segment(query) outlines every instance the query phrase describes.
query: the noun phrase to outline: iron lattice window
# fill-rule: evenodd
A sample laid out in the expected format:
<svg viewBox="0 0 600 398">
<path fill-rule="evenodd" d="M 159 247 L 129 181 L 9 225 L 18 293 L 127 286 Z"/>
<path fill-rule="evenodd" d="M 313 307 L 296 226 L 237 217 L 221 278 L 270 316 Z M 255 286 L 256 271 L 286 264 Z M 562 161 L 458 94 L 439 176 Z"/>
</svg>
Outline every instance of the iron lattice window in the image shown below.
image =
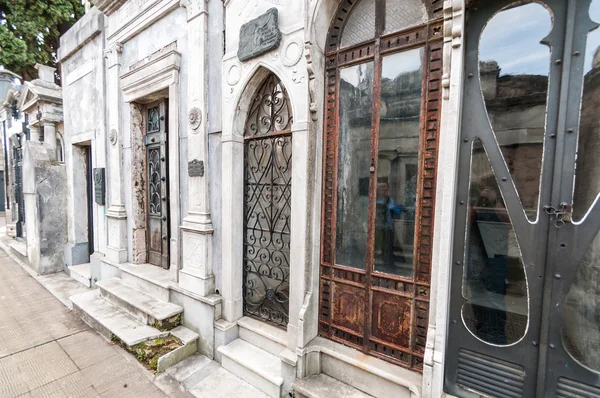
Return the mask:
<svg viewBox="0 0 600 398">
<path fill-rule="evenodd" d="M 245 163 L 244 216 L 244 282 L 243 286 L 244 306 L 244 313 L 283 328 L 287 326 L 289 319 L 290 238 L 292 159 L 292 137 L 290 128 L 293 120 L 287 92 L 275 75 L 271 74 L 260 87 L 252 101 L 245 127 L 244 159 Z"/>
<path fill-rule="evenodd" d="M 425 350 L 429 311 L 433 221 L 441 99 L 442 55 L 442 0 L 400 2 L 395 0 L 345 0 L 340 5 L 330 28 L 326 45 L 324 149 L 319 330 L 320 335 L 383 359 L 417 371 L 422 371 Z M 414 136 L 414 164 L 402 163 L 402 150 L 382 152 L 380 145 L 389 133 L 391 124 L 411 122 L 416 132 Z M 358 196 L 365 212 L 364 238 L 348 237 L 347 227 L 338 227 L 340 206 L 347 206 L 346 197 L 352 199 Z M 378 225 L 392 207 L 389 198 L 382 202 L 379 190 L 385 191 L 402 178 L 406 193 L 404 197 L 403 216 L 387 217 L 388 229 Z M 384 60 L 396 56 L 417 59 L 421 68 L 393 79 L 385 79 Z M 395 105 L 386 95 L 397 86 L 403 87 L 410 105 L 403 105 L 407 111 L 390 111 Z M 348 161 L 358 157 L 364 156 L 360 169 L 363 174 L 358 176 L 346 171 Z M 346 145 L 349 130 L 363 128 L 367 133 Z M 364 260 L 364 266 L 357 266 L 356 253 L 348 253 L 355 241 Z M 383 178 L 384 159 L 400 171 Z M 364 148 L 357 146 L 353 156 L 347 147 L 361 140 Z M 352 15 L 356 9 L 374 15 Z M 362 25 L 374 23 L 374 32 Z M 353 38 L 345 38 L 346 30 L 352 31 Z M 401 228 L 402 221 L 414 230 Z M 393 99 L 397 105 L 403 101 L 401 97 Z M 345 190 L 356 192 L 349 196 Z M 358 223 L 346 223 L 352 227 Z M 397 249 L 404 244 L 405 250 Z"/>
</svg>

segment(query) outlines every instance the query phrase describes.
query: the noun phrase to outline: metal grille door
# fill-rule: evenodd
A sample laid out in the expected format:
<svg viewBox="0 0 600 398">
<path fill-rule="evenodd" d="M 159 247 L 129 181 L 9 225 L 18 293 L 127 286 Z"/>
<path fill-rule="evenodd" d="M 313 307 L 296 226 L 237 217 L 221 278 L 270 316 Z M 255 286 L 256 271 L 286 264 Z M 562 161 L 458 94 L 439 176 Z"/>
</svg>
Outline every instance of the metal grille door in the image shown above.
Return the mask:
<svg viewBox="0 0 600 398">
<path fill-rule="evenodd" d="M 161 101 L 157 106 L 147 108 L 146 126 L 147 130 L 144 140 L 146 147 L 147 177 L 147 228 L 148 262 L 169 269 L 169 237 L 168 230 L 169 226 L 168 211 L 168 169 L 167 154 L 166 111 L 165 101 Z"/>
<path fill-rule="evenodd" d="M 254 99 L 246 125 L 246 134 L 244 155 L 245 167 L 244 212 L 244 313 L 282 327 L 286 327 L 289 317 L 290 233 L 292 161 L 292 137 L 289 128 L 292 122 L 287 93 L 275 76 L 271 75 L 259 90 Z"/>
</svg>

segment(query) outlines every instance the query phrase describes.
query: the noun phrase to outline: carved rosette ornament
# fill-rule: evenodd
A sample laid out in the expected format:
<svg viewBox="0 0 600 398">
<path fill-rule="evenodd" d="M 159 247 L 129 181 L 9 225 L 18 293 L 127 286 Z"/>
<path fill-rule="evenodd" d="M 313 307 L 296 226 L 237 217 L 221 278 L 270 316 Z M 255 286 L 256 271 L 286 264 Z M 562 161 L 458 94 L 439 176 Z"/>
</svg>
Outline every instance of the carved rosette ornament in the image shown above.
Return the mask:
<svg viewBox="0 0 600 398">
<path fill-rule="evenodd" d="M 190 126 L 193 134 L 197 134 L 199 132 L 198 130 L 201 125 L 202 121 L 202 114 L 200 109 L 196 107 L 193 107 L 189 112 L 189 113 L 188 117 Z"/>
<path fill-rule="evenodd" d="M 110 132 L 109 138 L 110 142 L 113 146 L 117 144 L 118 138 L 117 133 L 115 129 L 112 129 Z"/>
</svg>

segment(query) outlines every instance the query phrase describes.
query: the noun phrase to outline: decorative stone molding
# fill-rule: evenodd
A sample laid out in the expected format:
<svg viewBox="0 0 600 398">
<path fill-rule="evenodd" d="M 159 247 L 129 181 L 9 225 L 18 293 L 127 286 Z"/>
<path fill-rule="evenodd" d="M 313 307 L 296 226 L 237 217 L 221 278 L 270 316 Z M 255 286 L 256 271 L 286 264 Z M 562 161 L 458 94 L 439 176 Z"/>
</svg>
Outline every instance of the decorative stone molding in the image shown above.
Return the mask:
<svg viewBox="0 0 600 398">
<path fill-rule="evenodd" d="M 241 76 L 241 67 L 239 63 L 235 63 L 229 67 L 226 77 L 227 84 L 231 86 L 235 86 L 240 80 Z"/>
<path fill-rule="evenodd" d="M 202 14 L 207 14 L 207 6 L 208 0 L 180 0 L 180 6 L 187 8 L 187 14 L 188 22 L 194 19 Z"/>
<path fill-rule="evenodd" d="M 116 42 L 109 48 L 104 51 L 104 56 L 107 61 L 107 68 L 111 68 L 117 65 L 120 65 L 120 56 L 123 50 L 123 46 L 121 42 Z"/>
<path fill-rule="evenodd" d="M 301 41 L 294 39 L 292 39 L 285 44 L 282 49 L 280 55 L 281 60 L 283 65 L 287 67 L 291 67 L 297 65 L 301 59 L 303 54 L 302 45 Z"/>
<path fill-rule="evenodd" d="M 463 27 L 462 18 L 463 8 L 461 0 L 448 0 L 444 2 L 443 15 L 444 13 L 444 41 L 443 62 L 442 91 L 443 99 L 448 101 L 449 97 L 451 60 L 452 49 L 460 47 L 462 44 L 462 35 Z"/>
<path fill-rule="evenodd" d="M 117 131 L 114 129 L 112 129 L 109 136 L 110 142 L 113 146 L 118 142 L 118 138 Z"/>
<path fill-rule="evenodd" d="M 173 49 L 165 52 L 159 52 L 156 57 L 151 57 L 144 63 L 123 74 L 121 80 L 126 102 L 131 102 L 143 97 L 150 95 L 168 87 L 179 79 L 179 73 L 181 61 L 181 54 Z"/>
<path fill-rule="evenodd" d="M 94 3 L 95 6 L 106 15 L 109 16 L 118 10 L 127 0 L 95 0 Z"/>
<path fill-rule="evenodd" d="M 310 103 L 309 107 L 311 115 L 311 119 L 315 122 L 318 118 L 317 114 L 316 95 L 315 87 L 316 83 L 316 79 L 313 66 L 311 52 L 311 42 L 307 41 L 305 44 L 305 48 L 304 55 L 306 59 L 307 65 L 306 65 L 308 76 L 309 81 L 308 82 L 309 93 L 310 99 Z"/>
<path fill-rule="evenodd" d="M 200 130 L 198 130 L 201 125 L 202 121 L 202 113 L 200 109 L 196 107 L 192 107 L 194 108 L 190 109 L 188 117 L 190 126 L 192 130 L 191 133 L 194 134 L 198 134 Z"/>
</svg>

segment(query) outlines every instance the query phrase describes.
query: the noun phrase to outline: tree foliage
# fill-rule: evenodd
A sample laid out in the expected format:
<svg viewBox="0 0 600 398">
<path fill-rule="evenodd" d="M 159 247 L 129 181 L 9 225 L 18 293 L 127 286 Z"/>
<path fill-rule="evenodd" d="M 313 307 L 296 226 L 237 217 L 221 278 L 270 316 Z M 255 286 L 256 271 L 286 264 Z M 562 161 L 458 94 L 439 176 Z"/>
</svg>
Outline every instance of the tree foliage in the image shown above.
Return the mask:
<svg viewBox="0 0 600 398">
<path fill-rule="evenodd" d="M 59 38 L 64 33 L 84 14 L 84 7 L 79 0 L 0 0 L 0 65 L 20 75 L 27 81 L 37 76 L 37 72 L 33 66 L 37 63 L 53 66 L 56 66 L 56 55 L 59 44 Z"/>
</svg>

